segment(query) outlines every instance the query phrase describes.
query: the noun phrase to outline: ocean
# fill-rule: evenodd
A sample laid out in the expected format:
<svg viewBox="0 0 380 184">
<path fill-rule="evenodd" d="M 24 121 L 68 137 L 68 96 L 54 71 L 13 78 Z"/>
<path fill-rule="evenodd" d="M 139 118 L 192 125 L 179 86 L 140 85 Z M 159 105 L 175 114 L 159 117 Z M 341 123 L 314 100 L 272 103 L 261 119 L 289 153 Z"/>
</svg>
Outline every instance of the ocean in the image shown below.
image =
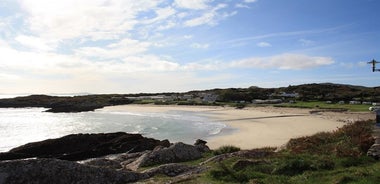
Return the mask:
<svg viewBox="0 0 380 184">
<path fill-rule="evenodd" d="M 100 109 L 91 112 L 71 113 L 55 113 L 43 112 L 47 109 L 41 108 L 0 108 L 0 152 L 4 152 L 21 145 L 31 142 L 39 141 L 52 138 L 56 138 L 70 134 L 79 133 L 101 133 L 118 132 L 139 133 L 146 137 L 149 137 L 161 140 L 167 139 L 171 142 L 182 142 L 190 144 L 194 143 L 196 139 L 207 139 L 213 136 L 218 135 L 225 129 L 228 128 L 225 124 L 208 119 L 204 114 L 186 111 L 170 111 L 162 113 L 144 113 L 122 112 Z"/>
</svg>

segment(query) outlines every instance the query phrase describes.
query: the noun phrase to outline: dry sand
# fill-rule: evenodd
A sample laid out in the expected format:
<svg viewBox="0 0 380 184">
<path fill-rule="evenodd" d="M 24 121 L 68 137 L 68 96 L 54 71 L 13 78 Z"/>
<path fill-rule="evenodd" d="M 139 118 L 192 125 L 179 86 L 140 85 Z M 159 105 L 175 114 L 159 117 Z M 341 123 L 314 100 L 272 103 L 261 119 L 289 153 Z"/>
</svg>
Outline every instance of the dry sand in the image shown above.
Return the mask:
<svg viewBox="0 0 380 184">
<path fill-rule="evenodd" d="M 124 105 L 120 106 L 105 107 L 105 110 L 112 110 L 134 112 L 164 112 L 172 110 L 199 112 L 216 121 L 222 122 L 236 130 L 230 133 L 212 137 L 207 140 L 210 148 L 214 149 L 224 145 L 232 145 L 237 146 L 243 149 L 248 149 L 264 147 L 278 147 L 284 145 L 289 139 L 313 134 L 324 131 L 332 131 L 340 127 L 349 122 L 360 120 L 374 119 L 375 115 L 371 112 L 365 113 L 333 112 L 320 112 L 310 113 L 310 109 L 281 108 L 269 107 L 253 107 L 242 109 L 235 109 L 231 107 L 190 106 L 168 106 L 146 105 Z"/>
</svg>

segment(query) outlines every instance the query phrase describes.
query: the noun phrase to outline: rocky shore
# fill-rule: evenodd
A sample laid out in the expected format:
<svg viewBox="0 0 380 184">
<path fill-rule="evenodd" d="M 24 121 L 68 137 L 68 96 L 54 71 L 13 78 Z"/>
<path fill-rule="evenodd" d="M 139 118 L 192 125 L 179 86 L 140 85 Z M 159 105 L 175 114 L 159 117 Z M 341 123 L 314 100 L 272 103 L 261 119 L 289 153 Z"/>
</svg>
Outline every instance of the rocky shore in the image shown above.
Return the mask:
<svg viewBox="0 0 380 184">
<path fill-rule="evenodd" d="M 378 183 L 379 173 L 378 157 L 373 154 L 366 156 L 369 147 L 375 142 L 372 135 L 373 125 L 370 121 L 350 123 L 333 132 L 323 132 L 310 136 L 291 139 L 284 147 L 278 148 L 269 147 L 257 149 L 241 150 L 233 146 L 227 146 L 214 150 L 210 150 L 205 141 L 197 140 L 193 146 L 179 142 L 171 143 L 166 140 L 162 141 L 144 137 L 139 134 L 129 134 L 121 132 L 102 134 L 76 134 L 24 145 L 13 149 L 5 153 L 0 153 L 0 184 L 16 184 L 31 183 L 46 184 L 55 183 L 59 184 L 74 183 L 88 184 L 119 183 L 222 183 L 305 183 L 316 181 L 326 183 L 346 183 L 348 175 L 350 180 L 359 183 Z"/>
<path fill-rule="evenodd" d="M 160 174 L 172 177 L 194 173 L 199 173 L 207 168 L 200 166 L 190 166 L 179 163 L 194 160 L 201 158 L 203 153 L 210 151 L 205 141 L 197 140 L 194 145 L 190 145 L 179 142 L 173 144 L 166 140 L 162 141 L 144 137 L 139 134 L 129 134 L 121 132 L 116 133 L 100 134 L 75 134 L 66 136 L 56 139 L 51 139 L 39 142 L 31 143 L 18 147 L 4 153 L 0 153 L 0 184 L 25 183 L 125 183 L 134 182 L 147 179 Z M 140 167 L 150 167 L 154 167 L 141 171 Z"/>
<path fill-rule="evenodd" d="M 53 96 L 43 95 L 31 95 L 29 96 L 12 98 L 4 99 L 0 99 L 0 108 L 11 108 L 34 107 L 39 107 L 48 108 L 47 112 L 79 112 L 90 111 L 107 106 L 117 105 L 128 104 L 132 103 L 132 101 L 119 95 L 88 95 L 84 96 L 64 97 Z"/>
</svg>

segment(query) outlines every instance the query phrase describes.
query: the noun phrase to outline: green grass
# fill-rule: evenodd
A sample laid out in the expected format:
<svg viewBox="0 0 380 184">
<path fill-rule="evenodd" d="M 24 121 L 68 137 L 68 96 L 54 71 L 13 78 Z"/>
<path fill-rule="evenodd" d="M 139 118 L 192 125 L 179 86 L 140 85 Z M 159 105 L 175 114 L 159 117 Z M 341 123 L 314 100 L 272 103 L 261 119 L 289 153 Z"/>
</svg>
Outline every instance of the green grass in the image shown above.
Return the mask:
<svg viewBox="0 0 380 184">
<path fill-rule="evenodd" d="M 284 107 L 303 108 L 309 108 L 328 109 L 338 109 L 347 110 L 355 112 L 368 111 L 366 112 L 370 111 L 368 110 L 371 105 L 353 104 L 339 104 L 335 103 L 327 104 L 326 102 L 318 101 L 305 102 L 301 101 L 297 101 L 296 103 L 290 104 L 283 104 L 275 105 L 275 107 Z"/>
<path fill-rule="evenodd" d="M 371 137 L 373 123 L 369 122 L 358 122 L 346 125 L 339 129 L 333 132 L 326 132 L 294 139 L 289 142 L 286 149 L 276 152 L 272 149 L 262 149 L 250 150 L 254 153 L 259 153 L 264 150 L 268 153 L 272 153 L 265 156 L 253 156 L 256 154 L 244 154 L 227 158 L 221 161 L 207 162 L 204 166 L 209 168 L 208 172 L 201 173 L 178 183 L 208 183 L 212 184 L 225 183 L 248 183 L 271 184 L 316 184 L 325 183 L 344 184 L 348 183 L 369 184 L 380 183 L 380 162 L 370 157 L 366 157 L 366 152 L 373 141 Z M 184 162 L 182 164 L 193 165 L 197 165 L 214 156 L 216 151 L 220 154 L 228 153 L 238 151 L 238 148 L 231 146 L 224 146 L 216 150 L 203 154 L 202 158 L 194 161 Z M 143 182 L 152 183 L 166 183 L 174 180 L 166 176 L 157 176 Z"/>
<path fill-rule="evenodd" d="M 272 156 L 259 159 L 249 158 L 231 158 L 223 161 L 212 166 L 212 169 L 206 174 L 209 180 L 227 183 L 266 183 L 270 184 L 283 183 L 343 183 L 380 183 L 380 162 L 366 156 L 366 152 L 373 141 L 371 134 L 373 124 L 370 122 L 357 122 L 345 126 L 333 132 L 327 133 L 320 133 L 310 136 L 293 139 L 289 142 L 286 149 Z M 249 163 L 242 166 L 236 167 L 237 163 L 241 159 Z"/>
<path fill-rule="evenodd" d="M 226 146 L 222 146 L 215 150 L 213 152 L 214 155 L 219 155 L 223 154 L 236 152 L 241 150 L 240 148 L 235 146 L 229 145 L 224 145 Z"/>
<path fill-rule="evenodd" d="M 283 155 L 281 154 L 276 157 L 267 160 L 261 164 L 252 165 L 240 170 L 233 169 L 233 164 L 228 164 L 229 161 L 225 161 L 220 163 L 207 173 L 210 180 L 228 183 L 261 183 L 265 184 L 288 183 L 319 183 L 378 183 L 380 180 L 380 163 L 365 156 L 355 158 L 355 164 L 351 165 L 347 165 L 347 158 L 332 157 L 323 155 L 323 156 L 304 154 L 306 155 Z M 349 162 L 353 162 L 353 158 Z"/>
</svg>

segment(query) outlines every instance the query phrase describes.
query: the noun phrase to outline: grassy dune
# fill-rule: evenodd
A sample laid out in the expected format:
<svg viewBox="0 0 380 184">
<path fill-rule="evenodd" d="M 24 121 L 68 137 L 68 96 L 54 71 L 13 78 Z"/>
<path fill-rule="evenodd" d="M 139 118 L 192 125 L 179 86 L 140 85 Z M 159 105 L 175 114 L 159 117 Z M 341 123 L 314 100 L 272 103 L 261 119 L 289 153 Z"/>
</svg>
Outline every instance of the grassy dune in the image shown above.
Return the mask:
<svg viewBox="0 0 380 184">
<path fill-rule="evenodd" d="M 303 108 L 311 108 L 330 109 L 338 109 L 347 110 L 355 112 L 368 112 L 370 107 L 373 105 L 355 104 L 341 104 L 333 103 L 329 104 L 325 102 L 319 101 L 303 102 L 305 101 L 298 101 L 292 104 L 286 104 L 274 105 L 277 107 L 284 107 Z"/>
</svg>

